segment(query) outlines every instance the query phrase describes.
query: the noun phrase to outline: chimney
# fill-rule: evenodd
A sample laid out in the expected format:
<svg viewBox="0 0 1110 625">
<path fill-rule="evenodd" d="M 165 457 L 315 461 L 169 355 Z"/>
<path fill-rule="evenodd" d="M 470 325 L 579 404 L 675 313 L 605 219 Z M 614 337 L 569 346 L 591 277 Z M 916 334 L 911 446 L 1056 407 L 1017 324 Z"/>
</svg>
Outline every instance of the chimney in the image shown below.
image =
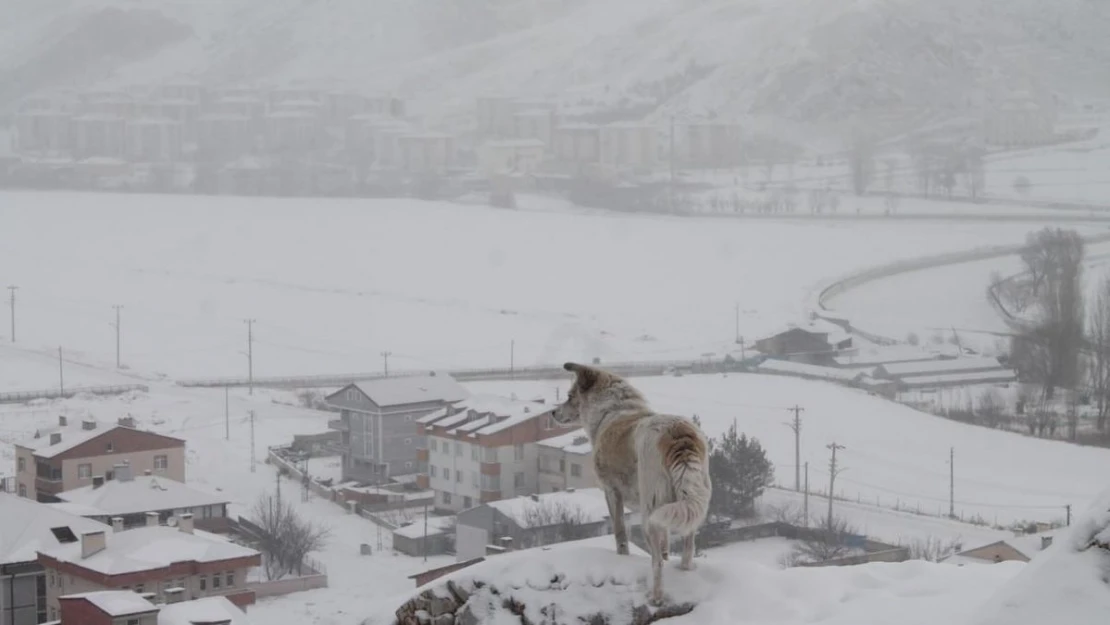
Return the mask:
<svg viewBox="0 0 1110 625">
<path fill-rule="evenodd" d="M 86 431 L 95 430 L 97 426 L 96 421 L 91 419 L 84 419 L 81 424 L 82 430 Z"/>
<path fill-rule="evenodd" d="M 132 477 L 131 468 L 129 464 L 122 463 L 114 465 L 114 471 L 115 479 L 120 482 L 127 482 L 132 481 Z"/>
<path fill-rule="evenodd" d="M 102 487 L 105 481 L 104 476 L 94 476 L 92 479 L 92 483 L 93 489 L 96 489 Z"/>
<path fill-rule="evenodd" d="M 145 516 L 146 518 L 146 527 L 155 527 L 160 525 L 160 516 L 158 512 L 147 512 Z"/>
<path fill-rule="evenodd" d="M 100 531 L 86 532 L 81 535 L 81 555 L 82 559 L 90 557 L 102 551 L 106 548 L 106 542 L 105 531 L 99 530 Z"/>
<path fill-rule="evenodd" d="M 68 424 L 67 417 L 64 415 L 59 415 L 58 420 L 58 425 L 62 427 L 66 427 Z"/>
<path fill-rule="evenodd" d="M 122 532 L 124 529 L 124 519 L 121 517 L 111 517 L 111 524 L 114 533 L 117 532 Z"/>
<path fill-rule="evenodd" d="M 193 513 L 183 513 L 178 516 L 178 525 L 179 531 L 189 534 L 193 534 L 194 526 Z"/>
<path fill-rule="evenodd" d="M 56 432 L 50 434 L 50 445 L 54 445 L 59 444 L 62 440 L 62 433 Z"/>
</svg>

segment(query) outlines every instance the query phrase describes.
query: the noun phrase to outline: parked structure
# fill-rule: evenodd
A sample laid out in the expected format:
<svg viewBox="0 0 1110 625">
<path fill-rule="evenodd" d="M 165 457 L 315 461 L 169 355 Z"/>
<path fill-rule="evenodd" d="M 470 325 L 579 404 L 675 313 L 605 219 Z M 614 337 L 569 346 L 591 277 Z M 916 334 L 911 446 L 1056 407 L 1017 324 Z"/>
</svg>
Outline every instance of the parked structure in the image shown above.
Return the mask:
<svg viewBox="0 0 1110 625">
<path fill-rule="evenodd" d="M 565 433 L 567 428 L 559 426 L 551 417 L 552 407 L 541 402 L 521 401 L 496 396 L 484 395 L 471 397 L 419 419 L 416 423 L 427 442 L 427 449 L 422 451 L 421 457 L 426 458 L 427 474 L 417 483 L 436 491 L 435 506 L 437 510 L 461 511 L 481 503 L 537 492 L 539 488 L 539 460 L 537 442 Z"/>
<path fill-rule="evenodd" d="M 447 374 L 393 377 L 350 384 L 325 398 L 329 405 L 340 409 L 340 419 L 329 423 L 330 427 L 340 430 L 343 460 L 342 481 L 358 481 L 381 484 L 396 476 L 426 472 L 417 456 L 417 450 L 425 448 L 422 431 L 417 427 L 416 420 L 466 397 L 468 392 Z"/>
<path fill-rule="evenodd" d="M 487 555 L 487 546 L 492 546 L 494 550 L 521 549 L 604 535 L 611 532 L 611 521 L 604 493 L 598 488 L 519 497 L 486 503 L 462 512 L 457 516 L 455 552 L 457 561 L 462 562 Z M 626 511 L 626 521 L 631 521 L 630 514 Z"/>
<path fill-rule="evenodd" d="M 132 472 L 150 472 L 154 475 L 185 482 L 185 442 L 180 439 L 119 425 L 100 428 L 96 420 L 82 420 L 80 430 L 68 425 L 67 417 L 60 416 L 58 429 L 26 442 L 16 444 L 16 478 L 18 494 L 25 497 L 34 497 L 43 502 L 57 501 L 55 496 L 59 493 L 91 485 L 95 477 L 100 477 L 107 481 L 113 479 L 116 465 L 128 465 Z"/>
<path fill-rule="evenodd" d="M 157 601 L 222 595 L 240 607 L 255 603 L 255 592 L 248 588 L 247 577 L 250 570 L 261 565 L 261 554 L 253 549 L 235 544 L 216 535 L 194 529 L 192 514 L 177 516 L 177 528 L 157 526 L 157 514 L 149 514 L 151 526 L 113 533 L 106 529 L 82 532 L 79 540 L 39 552 L 38 562 L 46 569 L 47 579 L 46 597 L 50 620 L 57 620 L 60 609 L 60 596 L 104 590 L 133 590 L 140 593 L 150 592 Z"/>
<path fill-rule="evenodd" d="M 1016 380 L 1016 375 L 1013 370 L 1002 366 L 996 357 L 966 357 L 946 360 L 884 364 L 876 368 L 874 374 L 875 378 L 894 381 L 900 390 L 978 384 L 1011 382 Z"/>
<path fill-rule="evenodd" d="M 53 549 L 75 540 L 82 532 L 112 530 L 99 522 L 66 513 L 29 499 L 18 497 L 14 494 L 0 493 L 0 625 L 33 625 L 47 621 L 49 616 L 46 599 L 47 581 L 45 570 L 38 561 L 37 549 Z"/>
<path fill-rule="evenodd" d="M 148 522 L 148 513 L 158 513 L 160 522 L 165 523 L 172 518 L 188 513 L 193 513 L 197 529 L 221 533 L 228 532 L 227 497 L 200 491 L 174 480 L 152 475 L 132 477 L 128 465 L 116 465 L 114 480 L 108 481 L 96 477 L 92 485 L 56 494 L 61 503 L 47 504 L 62 510 L 110 525 L 117 518 L 122 520 L 122 529 L 145 526 Z"/>
<path fill-rule="evenodd" d="M 243 610 L 224 597 L 207 597 L 194 600 L 160 604 L 153 603 L 140 593 L 128 590 L 109 590 L 68 595 L 60 598 L 60 618 L 56 625 L 249 625 L 249 620 Z"/>
<path fill-rule="evenodd" d="M 1005 540 L 1001 540 L 982 546 L 958 552 L 940 561 L 961 566 L 969 564 L 992 564 L 1007 561 L 1030 562 L 1030 557 Z"/>
<path fill-rule="evenodd" d="M 584 430 L 578 429 L 554 437 L 538 441 L 538 487 L 537 492 L 542 493 L 570 490 L 577 490 L 598 487 L 591 454 L 592 448 Z"/>
<path fill-rule="evenodd" d="M 852 337 L 839 327 L 827 322 L 812 322 L 802 326 L 793 326 L 756 341 L 754 346 L 757 351 L 767 356 L 783 359 L 816 364 L 834 364 L 833 358 L 841 351 L 852 347 Z"/>
<path fill-rule="evenodd" d="M 392 546 L 394 551 L 415 557 L 438 555 L 449 553 L 454 547 L 455 516 L 429 516 L 426 521 L 422 515 L 412 522 L 395 530 L 392 535 Z"/>
</svg>

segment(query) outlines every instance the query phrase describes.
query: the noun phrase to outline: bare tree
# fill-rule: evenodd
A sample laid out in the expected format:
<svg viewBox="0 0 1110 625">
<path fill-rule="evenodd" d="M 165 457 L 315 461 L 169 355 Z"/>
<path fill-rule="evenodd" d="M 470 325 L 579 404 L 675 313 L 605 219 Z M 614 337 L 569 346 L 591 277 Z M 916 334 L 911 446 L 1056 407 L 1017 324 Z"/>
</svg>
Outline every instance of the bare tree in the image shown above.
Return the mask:
<svg viewBox="0 0 1110 625">
<path fill-rule="evenodd" d="M 962 541 L 958 539 L 943 540 L 939 538 L 931 536 L 923 539 L 914 539 L 899 545 L 909 548 L 909 556 L 911 560 L 923 560 L 931 562 L 938 562 L 962 550 Z"/>
<path fill-rule="evenodd" d="M 581 506 L 548 499 L 542 499 L 527 506 L 523 513 L 522 526 L 533 531 L 533 535 L 538 545 L 577 540 L 590 537 L 590 531 L 588 527 L 588 518 Z"/>
<path fill-rule="evenodd" d="M 849 157 L 852 177 L 853 191 L 857 196 L 864 195 L 873 178 L 874 168 L 874 143 L 858 131 L 853 139 Z"/>
<path fill-rule="evenodd" d="M 1106 432 L 1107 416 L 1110 411 L 1110 276 L 1105 276 L 1101 282 L 1097 290 L 1089 312 L 1088 324 L 1090 335 L 1089 340 L 1092 352 L 1088 374 L 1089 383 L 1093 394 L 1097 411 L 1096 426 L 1099 432 Z"/>
<path fill-rule="evenodd" d="M 299 574 L 309 553 L 321 550 L 325 545 L 330 533 L 329 529 L 301 518 L 288 500 L 280 500 L 272 495 L 264 494 L 257 500 L 252 510 L 251 520 L 257 526 L 259 535 L 256 547 L 263 555 L 264 572 L 268 580 L 277 580 L 295 572 Z"/>
<path fill-rule="evenodd" d="M 989 427 L 995 428 L 1001 423 L 1003 407 L 1003 401 L 995 389 L 991 388 L 986 390 L 977 398 L 977 403 L 976 412 L 979 417 L 981 422 Z"/>
<path fill-rule="evenodd" d="M 834 517 L 830 525 L 828 520 L 822 521 L 819 527 L 808 531 L 795 547 L 789 556 L 788 562 L 792 566 L 807 562 L 824 562 L 849 555 L 853 550 L 851 543 L 851 538 L 859 535 L 858 530 L 850 525 L 846 520 L 840 517 Z"/>
</svg>

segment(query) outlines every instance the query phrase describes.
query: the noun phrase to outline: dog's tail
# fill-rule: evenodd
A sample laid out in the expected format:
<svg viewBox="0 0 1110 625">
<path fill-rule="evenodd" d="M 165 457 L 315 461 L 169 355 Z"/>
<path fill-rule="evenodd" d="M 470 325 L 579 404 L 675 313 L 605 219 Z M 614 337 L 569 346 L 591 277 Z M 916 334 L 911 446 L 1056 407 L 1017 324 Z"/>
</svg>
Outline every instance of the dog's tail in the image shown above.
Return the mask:
<svg viewBox="0 0 1110 625">
<path fill-rule="evenodd" d="M 674 501 L 664 504 L 651 513 L 649 520 L 653 524 L 664 527 L 682 536 L 693 534 L 706 518 L 711 495 L 711 486 L 708 468 L 708 452 L 705 440 L 697 426 L 685 419 L 674 423 L 659 437 L 658 445 L 674 494 Z"/>
</svg>

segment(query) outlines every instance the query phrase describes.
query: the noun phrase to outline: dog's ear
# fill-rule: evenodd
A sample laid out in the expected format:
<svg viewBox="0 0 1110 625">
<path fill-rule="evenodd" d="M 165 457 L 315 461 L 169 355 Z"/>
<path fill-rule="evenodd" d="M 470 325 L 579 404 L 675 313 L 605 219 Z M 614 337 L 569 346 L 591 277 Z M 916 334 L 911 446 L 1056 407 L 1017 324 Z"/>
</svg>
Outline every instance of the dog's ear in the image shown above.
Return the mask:
<svg viewBox="0 0 1110 625">
<path fill-rule="evenodd" d="M 592 367 L 572 362 L 566 362 L 563 368 L 568 371 L 575 373 L 577 377 L 577 386 L 579 391 L 586 392 L 596 384 L 601 374 L 601 371 Z"/>
</svg>

